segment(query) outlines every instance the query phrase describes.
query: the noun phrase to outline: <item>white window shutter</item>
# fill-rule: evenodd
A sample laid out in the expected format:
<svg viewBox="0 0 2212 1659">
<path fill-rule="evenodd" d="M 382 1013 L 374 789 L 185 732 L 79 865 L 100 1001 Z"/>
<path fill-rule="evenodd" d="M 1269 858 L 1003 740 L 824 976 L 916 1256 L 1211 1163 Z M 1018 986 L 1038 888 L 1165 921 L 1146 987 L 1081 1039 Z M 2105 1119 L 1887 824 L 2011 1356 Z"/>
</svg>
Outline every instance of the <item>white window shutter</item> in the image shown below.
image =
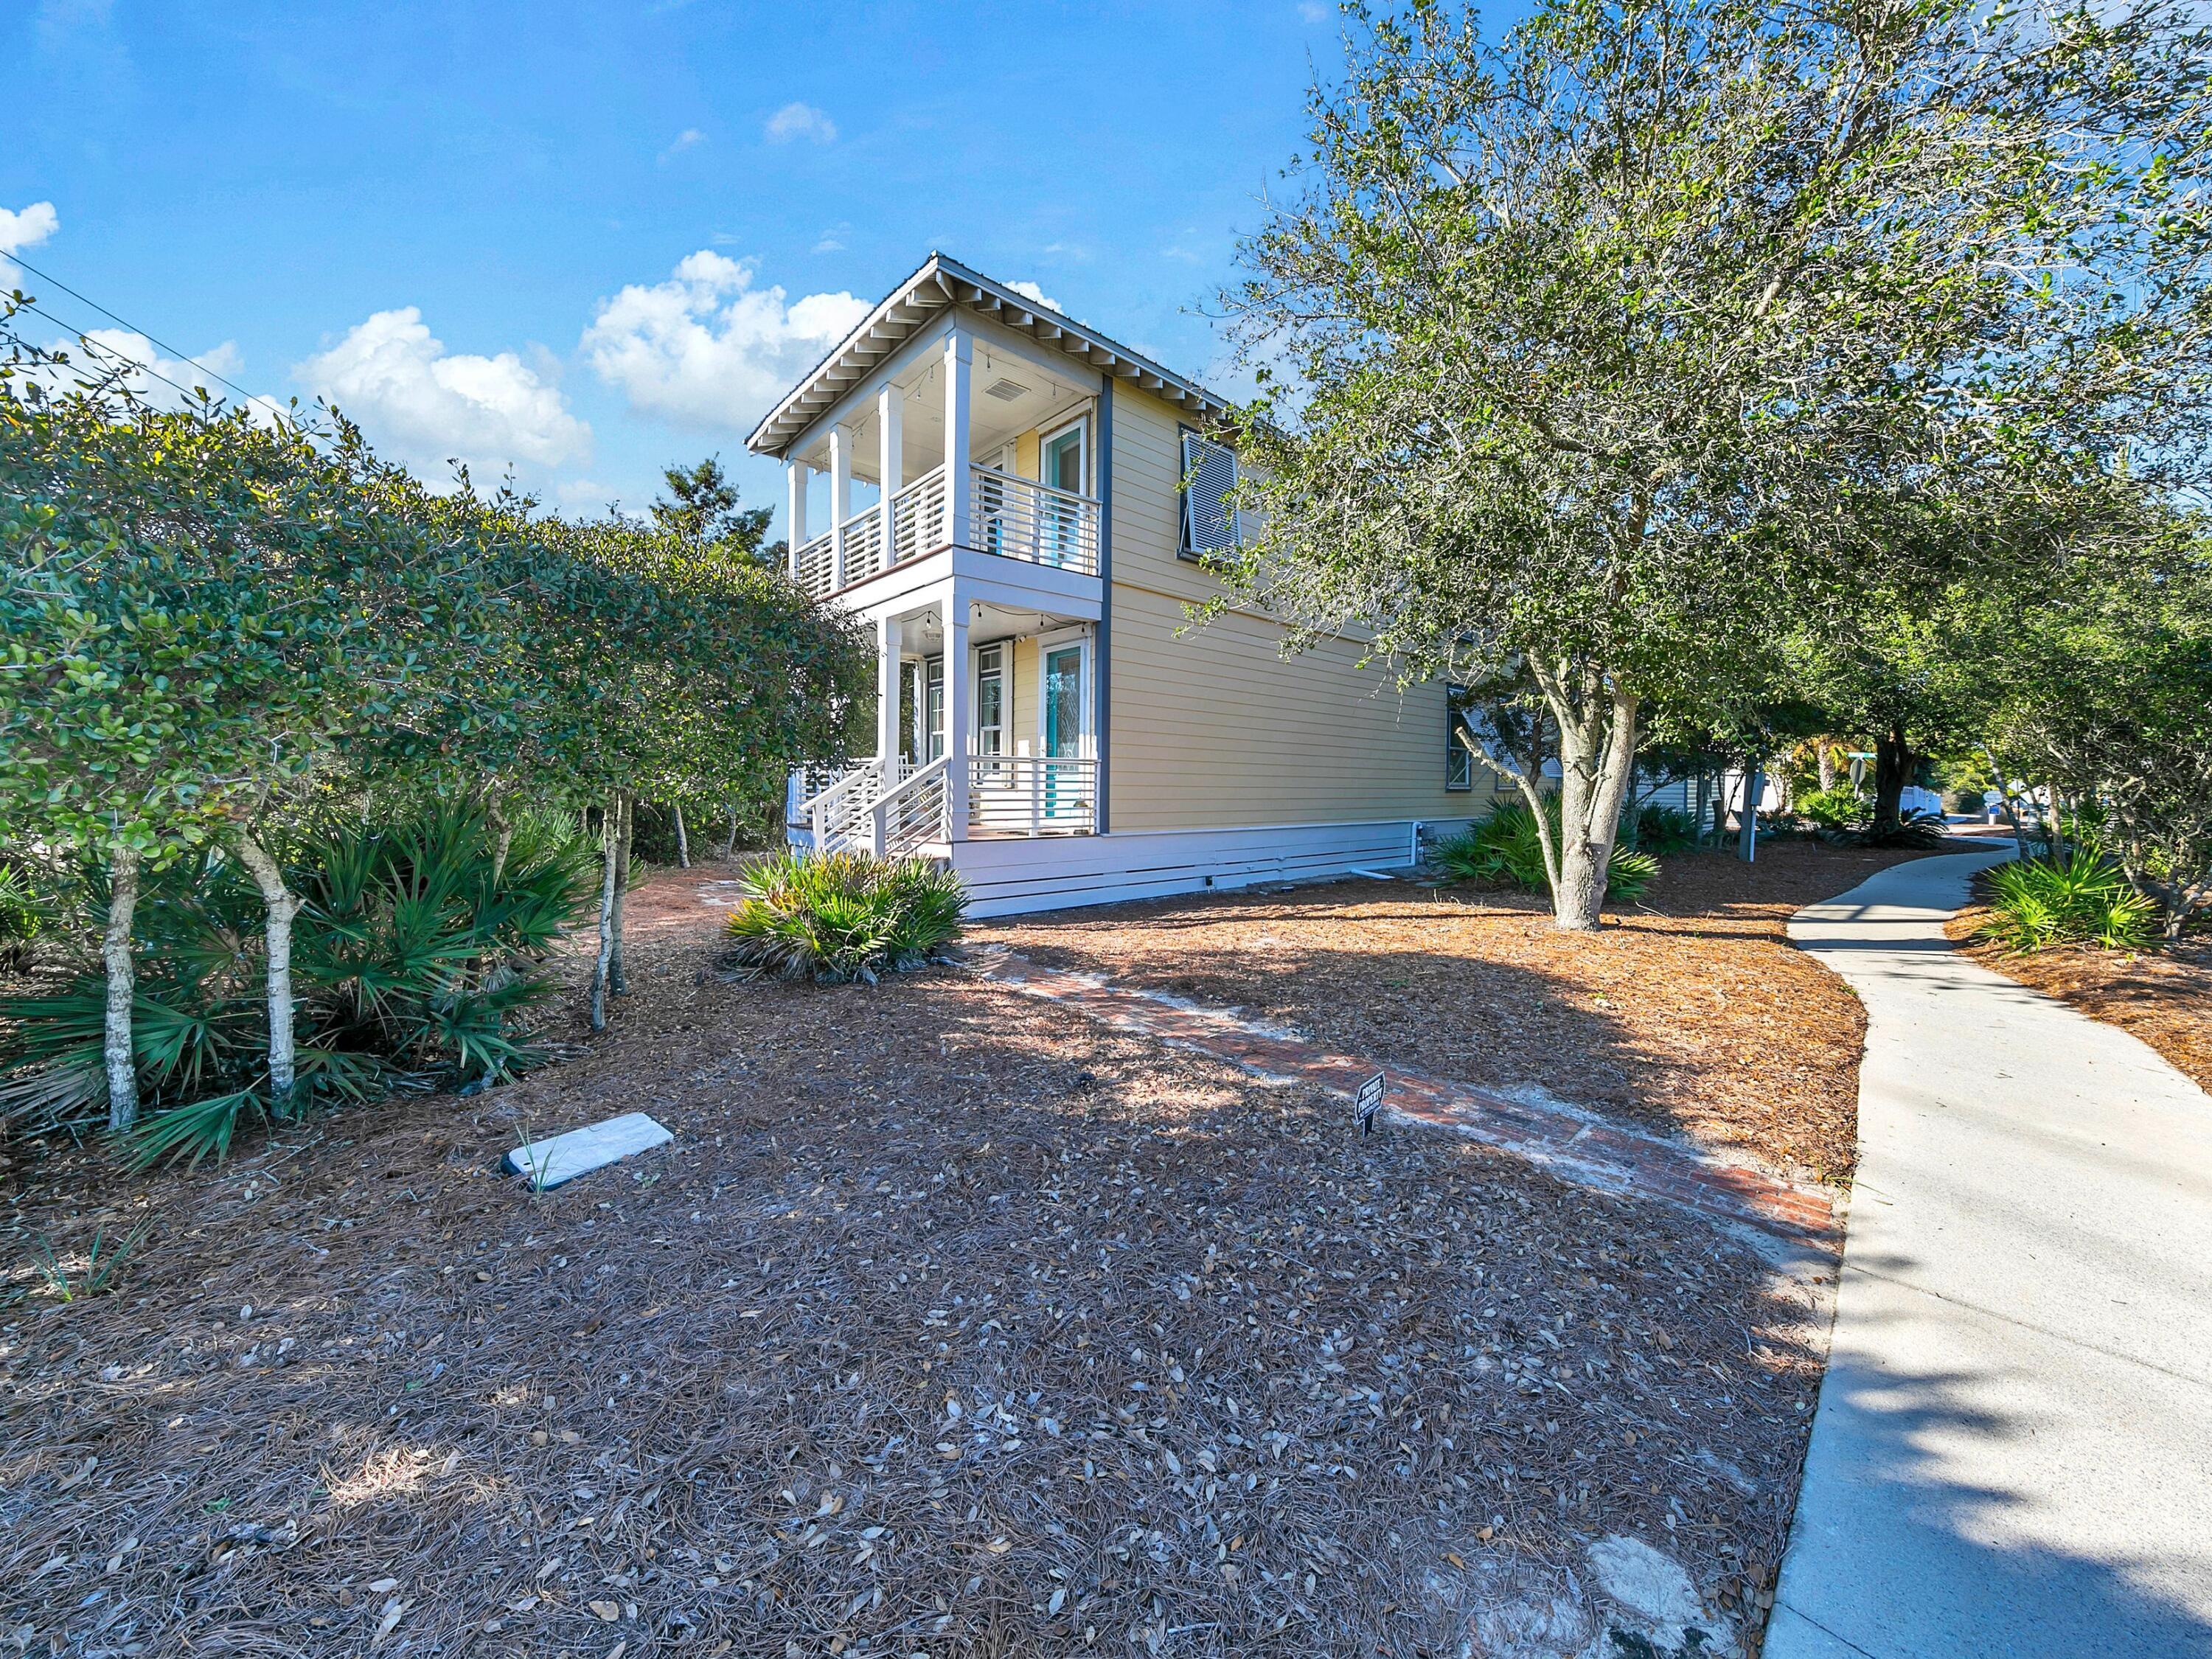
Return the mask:
<svg viewBox="0 0 2212 1659">
<path fill-rule="evenodd" d="M 1237 482 L 1236 454 L 1225 446 L 1187 431 L 1182 434 L 1182 462 L 1186 484 L 1183 506 L 1183 540 L 1186 550 L 1203 554 L 1231 551 L 1242 542 L 1237 512 L 1226 499 Z"/>
</svg>

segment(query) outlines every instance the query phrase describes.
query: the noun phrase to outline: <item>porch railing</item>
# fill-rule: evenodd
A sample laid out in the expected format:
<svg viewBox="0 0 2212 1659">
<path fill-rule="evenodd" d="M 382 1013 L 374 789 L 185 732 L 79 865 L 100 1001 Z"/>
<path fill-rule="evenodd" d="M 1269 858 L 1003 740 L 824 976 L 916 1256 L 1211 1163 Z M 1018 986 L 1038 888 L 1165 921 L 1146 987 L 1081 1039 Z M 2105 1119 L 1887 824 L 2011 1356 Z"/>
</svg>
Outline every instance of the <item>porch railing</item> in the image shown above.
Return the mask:
<svg viewBox="0 0 2212 1659">
<path fill-rule="evenodd" d="M 872 808 L 885 791 L 886 770 L 878 761 L 862 762 L 831 784 L 811 795 L 804 804 L 814 852 L 830 852 L 864 845 Z"/>
<path fill-rule="evenodd" d="M 1087 834 L 1095 831 L 1098 767 L 1095 757 L 981 756 L 971 757 L 969 821 L 971 831 L 1003 835 Z"/>
<path fill-rule="evenodd" d="M 974 491 L 975 544 L 981 550 L 1088 574 L 1097 574 L 1099 557 L 1099 503 L 1095 500 L 987 466 L 969 468 Z"/>
<path fill-rule="evenodd" d="M 940 465 L 903 488 L 893 500 L 894 546 L 892 562 L 902 562 L 945 544 L 951 538 L 945 487 L 945 469 Z"/>
<path fill-rule="evenodd" d="M 872 507 L 851 516 L 843 526 L 844 551 L 844 580 L 847 586 L 861 581 L 880 573 L 886 566 L 884 552 L 883 525 L 880 509 Z"/>
<path fill-rule="evenodd" d="M 826 532 L 800 545 L 793 558 L 792 573 L 795 580 L 808 592 L 817 598 L 825 597 L 836 588 L 832 560 L 832 537 Z"/>
<path fill-rule="evenodd" d="M 1095 500 L 990 467 L 970 465 L 965 478 L 970 495 L 972 544 L 978 550 L 1094 576 L 1099 570 L 1100 503 Z M 952 519 L 945 467 L 939 465 L 907 485 L 892 500 L 892 533 L 887 547 L 879 507 L 851 516 L 842 527 L 844 550 L 842 585 L 831 557 L 832 538 L 827 532 L 802 544 L 791 562 L 793 577 L 810 593 L 819 599 L 949 544 Z"/>
</svg>

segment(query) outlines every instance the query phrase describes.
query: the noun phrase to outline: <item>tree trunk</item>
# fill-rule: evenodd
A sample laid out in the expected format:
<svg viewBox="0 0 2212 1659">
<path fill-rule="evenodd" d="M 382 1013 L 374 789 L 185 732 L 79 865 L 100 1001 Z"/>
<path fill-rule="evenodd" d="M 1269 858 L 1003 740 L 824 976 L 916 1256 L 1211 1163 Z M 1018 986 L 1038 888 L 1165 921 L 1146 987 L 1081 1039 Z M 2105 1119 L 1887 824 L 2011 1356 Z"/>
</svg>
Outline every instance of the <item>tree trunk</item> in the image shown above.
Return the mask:
<svg viewBox="0 0 2212 1659">
<path fill-rule="evenodd" d="M 735 801 L 727 804 L 727 832 L 721 854 L 723 860 L 727 861 L 734 856 L 735 845 L 738 831 L 738 814 Z"/>
<path fill-rule="evenodd" d="M 629 881 L 635 798 L 629 791 L 618 792 L 616 825 L 617 837 L 616 886 L 612 897 L 611 933 L 608 981 L 608 989 L 616 995 L 625 995 L 629 993 L 624 954 L 624 927 L 626 893 Z"/>
<path fill-rule="evenodd" d="M 1825 738 L 1817 742 L 1819 786 L 1821 792 L 1825 793 L 1835 787 L 1837 776 L 1832 747 Z"/>
<path fill-rule="evenodd" d="M 2055 783 L 2047 787 L 2049 803 L 2045 821 L 2050 857 L 2055 861 L 2064 860 L 2068 848 L 2064 838 L 2059 793 Z"/>
<path fill-rule="evenodd" d="M 606 1025 L 606 998 L 614 951 L 616 898 L 617 888 L 618 848 L 614 829 L 619 814 L 606 814 L 603 820 L 603 872 L 599 910 L 599 945 L 590 980 L 588 1023 L 592 1030 L 603 1030 Z"/>
<path fill-rule="evenodd" d="M 1634 764 L 1638 700 L 1617 689 L 1608 689 L 1595 669 L 1580 670 L 1571 689 L 1568 676 L 1532 670 L 1558 726 L 1561 771 L 1560 830 L 1555 852 L 1547 829 L 1545 849 L 1553 874 L 1555 927 L 1565 931 L 1594 931 L 1601 926 L 1601 914 L 1622 806 Z"/>
<path fill-rule="evenodd" d="M 1740 816 L 1738 855 L 1743 862 L 1755 862 L 1758 830 L 1758 805 L 1763 794 L 1765 780 L 1763 768 L 1753 763 L 1747 770 L 1744 786 L 1745 809 Z"/>
<path fill-rule="evenodd" d="M 118 841 L 110 849 L 110 898 L 101 949 L 106 981 L 103 1050 L 108 1095 L 109 1127 L 115 1132 L 127 1131 L 135 1124 L 137 1111 L 133 1019 L 135 1000 L 135 959 L 132 943 L 132 928 L 140 883 L 141 855 L 137 848 Z"/>
<path fill-rule="evenodd" d="M 493 858 L 490 878 L 490 887 L 495 894 L 501 886 L 514 833 L 514 825 L 505 816 L 496 794 L 487 795 L 485 805 L 486 822 L 494 832 Z"/>
<path fill-rule="evenodd" d="M 2030 857 L 2026 829 L 2014 798 L 2003 773 L 1992 764 L 1991 782 L 1999 797 L 2001 809 L 2012 831 L 2015 843 L 2016 859 L 2024 864 Z"/>
<path fill-rule="evenodd" d="M 281 1115 L 292 1106 L 296 1088 L 295 1014 L 291 972 L 292 925 L 304 902 L 289 889 L 279 863 L 252 836 L 241 833 L 235 838 L 240 857 L 254 879 L 264 901 L 268 1021 L 268 1064 L 271 1099 Z"/>
<path fill-rule="evenodd" d="M 1899 827 L 1901 793 L 1908 779 L 1911 758 L 1902 725 L 1893 722 L 1876 740 L 1875 795 L 1870 833 L 1876 837 L 1895 831 Z"/>
<path fill-rule="evenodd" d="M 676 838 L 679 868 L 687 870 L 691 867 L 688 850 L 688 840 L 685 823 L 680 802 L 672 805 L 672 811 Z"/>
</svg>

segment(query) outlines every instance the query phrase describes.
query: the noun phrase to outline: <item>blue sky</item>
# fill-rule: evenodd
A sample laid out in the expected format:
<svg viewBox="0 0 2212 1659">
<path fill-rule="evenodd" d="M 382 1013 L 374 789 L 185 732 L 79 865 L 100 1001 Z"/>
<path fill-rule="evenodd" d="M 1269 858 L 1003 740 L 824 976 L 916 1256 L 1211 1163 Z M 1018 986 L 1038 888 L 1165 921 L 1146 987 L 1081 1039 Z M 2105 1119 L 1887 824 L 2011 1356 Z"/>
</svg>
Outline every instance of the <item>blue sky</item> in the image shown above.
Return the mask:
<svg viewBox="0 0 2212 1659">
<path fill-rule="evenodd" d="M 1202 379 L 1223 367 L 1214 327 L 1196 313 L 1231 276 L 1235 244 L 1300 140 L 1306 84 L 1337 60 L 1337 20 L 1312 1 L 1109 5 L 764 5 L 727 0 L 635 3 L 271 4 L 249 0 L 52 0 L 0 9 L 0 59 L 15 66 L 0 166 L 0 242 L 135 325 L 261 393 L 333 397 L 385 447 L 434 478 L 455 453 L 574 509 L 649 500 L 663 463 L 720 451 L 752 501 L 780 500 L 777 469 L 744 458 L 742 437 L 769 402 L 845 325 L 935 248 L 1042 294 L 1105 331 Z M 27 274 L 15 279 L 73 328 L 112 325 Z"/>
</svg>

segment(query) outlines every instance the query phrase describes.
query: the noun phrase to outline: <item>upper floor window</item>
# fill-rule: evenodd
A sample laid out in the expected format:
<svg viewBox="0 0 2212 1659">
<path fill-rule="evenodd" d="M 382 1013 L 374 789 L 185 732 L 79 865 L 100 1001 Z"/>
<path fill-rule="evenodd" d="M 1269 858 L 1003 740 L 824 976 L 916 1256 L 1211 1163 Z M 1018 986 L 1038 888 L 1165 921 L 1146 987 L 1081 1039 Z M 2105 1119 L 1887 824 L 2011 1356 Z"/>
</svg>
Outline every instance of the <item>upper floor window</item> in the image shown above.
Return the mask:
<svg viewBox="0 0 2212 1659">
<path fill-rule="evenodd" d="M 1185 556 L 1198 557 L 1231 551 L 1242 542 L 1240 516 L 1230 497 L 1238 482 L 1235 452 L 1186 428 L 1181 432 L 1183 483 L 1181 551 Z"/>
</svg>

